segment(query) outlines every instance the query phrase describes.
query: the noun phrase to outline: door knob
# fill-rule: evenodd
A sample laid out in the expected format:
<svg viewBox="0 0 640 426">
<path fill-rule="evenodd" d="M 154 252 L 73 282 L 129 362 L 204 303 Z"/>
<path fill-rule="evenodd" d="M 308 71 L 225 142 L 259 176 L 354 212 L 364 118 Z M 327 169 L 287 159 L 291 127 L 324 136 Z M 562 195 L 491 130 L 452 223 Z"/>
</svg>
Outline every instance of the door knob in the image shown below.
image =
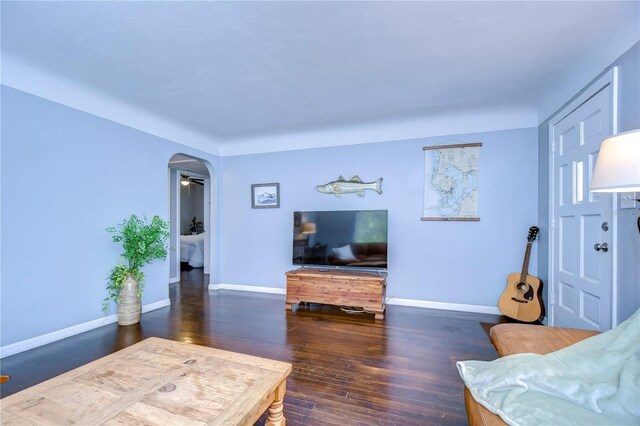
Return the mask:
<svg viewBox="0 0 640 426">
<path fill-rule="evenodd" d="M 603 244 L 596 243 L 594 246 L 595 251 L 602 251 L 606 253 L 608 250 L 608 244 L 606 243 L 601 243 Z"/>
</svg>

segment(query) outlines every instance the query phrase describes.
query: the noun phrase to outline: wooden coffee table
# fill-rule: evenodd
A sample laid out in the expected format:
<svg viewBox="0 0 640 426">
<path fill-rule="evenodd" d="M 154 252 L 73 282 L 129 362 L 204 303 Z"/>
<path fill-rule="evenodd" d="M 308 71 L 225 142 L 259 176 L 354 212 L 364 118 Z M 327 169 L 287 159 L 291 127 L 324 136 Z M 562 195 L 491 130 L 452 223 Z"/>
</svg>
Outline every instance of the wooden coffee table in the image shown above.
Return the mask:
<svg viewBox="0 0 640 426">
<path fill-rule="evenodd" d="M 1 424 L 51 424 L 112 425 L 121 424 L 169 425 L 253 425 L 268 408 L 268 425 L 284 425 L 283 400 L 286 389 L 286 379 L 291 371 L 291 364 L 237 353 L 156 338 L 150 338 L 1 400 Z"/>
</svg>

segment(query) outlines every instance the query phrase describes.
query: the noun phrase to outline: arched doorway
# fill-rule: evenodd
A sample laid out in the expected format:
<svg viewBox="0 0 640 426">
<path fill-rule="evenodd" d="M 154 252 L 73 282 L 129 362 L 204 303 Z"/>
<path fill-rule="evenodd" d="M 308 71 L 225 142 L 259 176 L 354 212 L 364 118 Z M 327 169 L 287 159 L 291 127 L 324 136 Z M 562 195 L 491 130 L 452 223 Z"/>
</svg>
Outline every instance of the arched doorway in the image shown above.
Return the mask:
<svg viewBox="0 0 640 426">
<path fill-rule="evenodd" d="M 213 205 L 217 199 L 216 195 L 215 172 L 212 165 L 205 160 L 185 154 L 179 153 L 172 156 L 168 162 L 169 173 L 170 227 L 170 246 L 176 249 L 170 252 L 170 270 L 169 283 L 178 282 L 180 278 L 181 265 L 185 267 L 202 267 L 204 274 L 211 274 L 215 267 L 213 260 L 216 256 L 213 243 L 216 239 L 217 229 L 216 210 Z"/>
</svg>

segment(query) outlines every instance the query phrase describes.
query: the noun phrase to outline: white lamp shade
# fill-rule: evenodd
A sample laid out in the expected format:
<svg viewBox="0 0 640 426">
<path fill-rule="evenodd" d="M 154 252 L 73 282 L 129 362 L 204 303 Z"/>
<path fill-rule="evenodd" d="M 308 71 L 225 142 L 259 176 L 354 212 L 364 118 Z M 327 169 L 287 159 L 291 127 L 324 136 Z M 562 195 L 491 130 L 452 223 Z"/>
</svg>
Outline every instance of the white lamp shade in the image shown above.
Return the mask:
<svg viewBox="0 0 640 426">
<path fill-rule="evenodd" d="M 630 131 L 609 137 L 603 141 L 598 155 L 589 190 L 592 192 L 640 192 L 640 130 Z"/>
</svg>

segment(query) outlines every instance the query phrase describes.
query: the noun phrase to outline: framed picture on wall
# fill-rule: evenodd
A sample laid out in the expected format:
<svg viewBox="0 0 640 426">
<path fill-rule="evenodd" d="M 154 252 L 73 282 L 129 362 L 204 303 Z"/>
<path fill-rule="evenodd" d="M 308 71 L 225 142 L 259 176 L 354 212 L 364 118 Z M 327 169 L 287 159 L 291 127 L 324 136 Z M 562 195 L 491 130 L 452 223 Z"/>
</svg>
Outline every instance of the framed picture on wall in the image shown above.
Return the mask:
<svg viewBox="0 0 640 426">
<path fill-rule="evenodd" d="M 251 188 L 252 208 L 256 209 L 263 208 L 279 208 L 280 206 L 279 183 L 267 183 L 265 184 L 252 184 Z"/>
</svg>

